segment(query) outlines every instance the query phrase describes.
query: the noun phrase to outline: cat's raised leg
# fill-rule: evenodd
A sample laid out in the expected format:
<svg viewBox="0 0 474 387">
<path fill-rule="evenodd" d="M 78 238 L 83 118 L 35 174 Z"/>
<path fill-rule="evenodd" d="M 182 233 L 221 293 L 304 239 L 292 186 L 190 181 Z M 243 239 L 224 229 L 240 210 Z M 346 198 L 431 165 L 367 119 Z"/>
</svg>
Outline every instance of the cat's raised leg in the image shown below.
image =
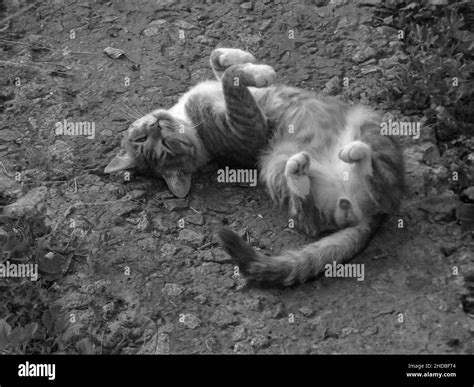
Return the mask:
<svg viewBox="0 0 474 387">
<path fill-rule="evenodd" d="M 215 76 L 217 80 L 221 80 L 225 70 L 231 66 L 239 64 L 252 63 L 257 63 L 256 58 L 250 53 L 239 49 L 231 48 L 219 48 L 212 51 L 210 58 L 210 64 Z"/>
<path fill-rule="evenodd" d="M 262 87 L 267 86 L 274 82 L 276 78 L 275 72 L 271 66 L 250 64 L 231 65 L 224 73 L 222 80 L 223 90 L 226 109 L 226 120 L 231 129 L 231 133 L 228 134 L 228 138 L 233 141 L 238 141 L 240 148 L 244 147 L 250 149 L 262 149 L 268 142 L 269 135 L 268 130 L 267 120 L 265 116 L 248 87 Z"/>
<path fill-rule="evenodd" d="M 309 168 L 311 163 L 311 159 L 308 153 L 303 151 L 296 154 L 290 157 L 287 162 L 285 168 L 285 175 L 288 187 L 292 193 L 302 199 L 309 195 L 310 191 L 310 181 L 308 175 Z"/>
<path fill-rule="evenodd" d="M 320 215 L 315 205 L 314 200 L 311 194 L 311 183 L 308 173 L 311 166 L 311 158 L 308 152 L 303 151 L 293 155 L 287 160 L 284 172 L 287 186 L 289 190 L 289 216 L 296 218 L 295 227 L 299 232 L 312 237 L 317 236 L 320 232 Z"/>
</svg>

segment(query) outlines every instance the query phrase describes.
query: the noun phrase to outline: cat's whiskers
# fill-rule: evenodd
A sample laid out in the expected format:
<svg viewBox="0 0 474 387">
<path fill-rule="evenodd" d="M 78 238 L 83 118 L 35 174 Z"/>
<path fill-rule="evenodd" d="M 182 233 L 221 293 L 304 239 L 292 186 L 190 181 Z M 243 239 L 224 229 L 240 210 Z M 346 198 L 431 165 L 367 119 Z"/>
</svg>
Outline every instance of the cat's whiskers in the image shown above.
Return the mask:
<svg viewBox="0 0 474 387">
<path fill-rule="evenodd" d="M 125 108 L 123 111 L 135 120 L 139 119 L 139 118 L 144 115 L 141 115 L 130 107 L 124 103 L 122 101 L 121 105 Z"/>
</svg>

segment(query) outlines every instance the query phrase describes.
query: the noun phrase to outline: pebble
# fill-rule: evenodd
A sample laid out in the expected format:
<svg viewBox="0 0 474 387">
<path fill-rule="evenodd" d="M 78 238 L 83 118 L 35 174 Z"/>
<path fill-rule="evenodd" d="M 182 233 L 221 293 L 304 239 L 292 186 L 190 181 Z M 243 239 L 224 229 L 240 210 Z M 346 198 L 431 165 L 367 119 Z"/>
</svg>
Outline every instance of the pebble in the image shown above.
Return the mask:
<svg viewBox="0 0 474 387">
<path fill-rule="evenodd" d="M 310 308 L 306 306 L 304 306 L 299 309 L 299 312 L 306 317 L 311 317 L 313 315 L 314 311 Z"/>
<path fill-rule="evenodd" d="M 190 223 L 196 225 L 203 225 L 204 223 L 204 219 L 202 214 L 196 213 L 195 214 L 187 215 L 184 217 L 185 223 Z"/>
<path fill-rule="evenodd" d="M 201 305 L 206 303 L 207 301 L 207 297 L 205 295 L 201 294 L 197 295 L 194 299 L 194 301 L 195 301 L 201 304 Z"/>
<path fill-rule="evenodd" d="M 163 245 L 160 250 L 165 256 L 174 256 L 176 253 L 177 249 L 175 245 L 166 243 L 166 244 Z"/>
<path fill-rule="evenodd" d="M 159 33 L 159 28 L 154 26 L 152 27 L 150 27 L 143 30 L 142 33 L 144 36 L 148 37 L 156 35 Z"/>
<path fill-rule="evenodd" d="M 178 284 L 172 283 L 168 283 L 163 287 L 162 292 L 165 294 L 170 297 L 176 297 L 180 295 L 184 292 L 185 288 L 182 286 Z"/>
<path fill-rule="evenodd" d="M 252 10 L 253 8 L 253 4 L 250 0 L 249 2 L 245 2 L 240 5 L 241 8 L 248 10 Z"/>
<path fill-rule="evenodd" d="M 260 31 L 264 32 L 270 27 L 272 23 L 272 19 L 268 19 L 263 21 L 259 28 Z"/>
<path fill-rule="evenodd" d="M 197 28 L 195 25 L 183 20 L 179 20 L 174 23 L 174 25 L 177 27 L 181 29 L 186 30 Z"/>
<path fill-rule="evenodd" d="M 370 46 L 366 46 L 368 47 L 359 48 L 354 54 L 352 58 L 352 60 L 356 62 L 356 63 L 360 63 L 364 62 L 369 59 L 372 58 L 377 55 L 377 50 Z"/>
<path fill-rule="evenodd" d="M 32 189 L 25 195 L 20 198 L 14 203 L 8 205 L 3 208 L 3 215 L 11 217 L 20 217 L 28 215 L 33 212 L 41 210 L 45 204 L 44 204 L 48 190 L 44 185 L 40 187 L 36 187 Z"/>
<path fill-rule="evenodd" d="M 254 352 L 252 347 L 249 343 L 243 342 L 237 342 L 234 346 L 234 350 L 233 348 L 234 353 L 239 354 L 253 354 Z"/>
<path fill-rule="evenodd" d="M 341 88 L 341 81 L 339 77 L 338 76 L 334 76 L 326 83 L 323 92 L 328 95 L 334 95 L 340 92 Z"/>
<path fill-rule="evenodd" d="M 346 328 L 342 328 L 341 333 L 341 337 L 343 338 L 349 335 L 354 333 L 358 333 L 360 331 L 356 328 L 348 327 L 344 327 Z"/>
<path fill-rule="evenodd" d="M 266 336 L 259 334 L 258 334 L 252 338 L 250 344 L 254 349 L 262 349 L 267 347 L 270 345 L 270 341 Z"/>
<path fill-rule="evenodd" d="M 211 317 L 210 321 L 215 324 L 220 328 L 225 328 L 229 326 L 235 325 L 239 323 L 239 319 L 226 309 L 224 308 L 218 308 Z"/>
<path fill-rule="evenodd" d="M 284 317 L 287 317 L 287 314 L 285 309 L 285 305 L 281 302 L 277 304 L 276 307 L 275 311 L 273 313 L 272 317 L 275 319 L 280 319 Z"/>
<path fill-rule="evenodd" d="M 187 208 L 187 203 L 185 199 L 169 199 L 163 202 L 163 203 L 166 209 L 171 212 L 176 211 L 183 210 Z"/>
<path fill-rule="evenodd" d="M 231 340 L 235 342 L 238 341 L 245 339 L 246 335 L 246 329 L 244 325 L 239 325 L 235 327 L 231 335 Z"/>
<path fill-rule="evenodd" d="M 367 337 L 376 334 L 378 331 L 378 327 L 376 326 L 371 326 L 373 327 L 368 327 L 362 334 L 362 336 Z"/>
<path fill-rule="evenodd" d="M 204 241 L 205 237 L 205 235 L 201 233 L 199 233 L 189 229 L 184 229 L 179 232 L 178 240 L 191 244 L 194 247 L 198 247 L 202 245 Z"/>
<path fill-rule="evenodd" d="M 188 328 L 190 329 L 194 329 L 200 326 L 201 322 L 199 318 L 196 316 L 192 314 L 183 314 L 185 315 L 181 316 L 180 321 L 182 323 Z"/>
</svg>

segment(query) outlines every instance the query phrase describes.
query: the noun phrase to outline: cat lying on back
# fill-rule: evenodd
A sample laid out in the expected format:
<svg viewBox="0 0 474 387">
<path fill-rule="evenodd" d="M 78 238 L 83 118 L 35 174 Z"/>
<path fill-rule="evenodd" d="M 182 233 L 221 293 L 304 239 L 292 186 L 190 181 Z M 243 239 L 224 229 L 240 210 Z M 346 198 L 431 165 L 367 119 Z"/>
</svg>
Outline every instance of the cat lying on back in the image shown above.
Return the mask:
<svg viewBox="0 0 474 387">
<path fill-rule="evenodd" d="M 403 158 L 399 147 L 393 138 L 380 135 L 380 120 L 372 111 L 360 106 L 349 106 L 331 97 L 322 97 L 301 89 L 273 84 L 276 78 L 274 70 L 269 66 L 256 63 L 254 56 L 241 50 L 220 48 L 212 52 L 210 62 L 217 80 L 200 83 L 181 97 L 176 105 L 168 110 L 156 110 L 134 122 L 128 130 L 122 142 L 123 151 L 109 163 L 104 172 L 113 172 L 134 167 L 147 167 L 164 177 L 171 191 L 178 197 L 185 197 L 189 190 L 192 173 L 212 159 L 221 159 L 227 162 L 250 166 L 257 161 L 260 168 L 260 175 L 274 201 L 288 210 L 298 230 L 313 237 L 327 231 L 338 231 L 300 249 L 290 250 L 271 257 L 258 253 L 237 234 L 227 229 L 219 231 L 219 238 L 224 248 L 238 265 L 241 271 L 253 280 L 288 285 L 302 282 L 323 272 L 325 264 L 341 263 L 352 259 L 365 245 L 386 216 L 397 209 L 405 186 Z"/>
</svg>

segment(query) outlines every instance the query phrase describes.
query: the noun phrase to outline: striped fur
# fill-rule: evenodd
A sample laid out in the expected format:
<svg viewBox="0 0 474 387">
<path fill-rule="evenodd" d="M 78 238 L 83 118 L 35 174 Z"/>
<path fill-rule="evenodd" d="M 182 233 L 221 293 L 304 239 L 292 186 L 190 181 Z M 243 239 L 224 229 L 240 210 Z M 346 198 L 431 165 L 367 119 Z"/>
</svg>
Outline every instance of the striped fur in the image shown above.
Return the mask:
<svg viewBox="0 0 474 387">
<path fill-rule="evenodd" d="M 404 187 L 404 168 L 401 152 L 394 139 L 379 134 L 379 118 L 369 109 L 359 106 L 349 106 L 331 97 L 320 97 L 308 91 L 274 84 L 276 75 L 270 66 L 259 65 L 251 54 L 235 49 L 215 49 L 209 59 L 217 80 L 200 83 L 180 98 L 177 104 L 168 110 L 157 110 L 135 122 L 127 131 L 122 145 L 125 150 L 110 163 L 105 171 L 109 172 L 135 166 L 144 166 L 152 169 L 165 178 L 171 190 L 181 197 L 188 193 L 190 175 L 211 159 L 239 165 L 259 165 L 260 179 L 264 181 L 273 200 L 288 211 L 298 230 L 310 236 L 317 236 L 324 232 L 338 230 L 331 235 L 298 250 L 287 251 L 273 257 L 267 257 L 257 253 L 236 234 L 225 229 L 218 232 L 222 245 L 247 276 L 258 281 L 289 285 L 302 282 L 321 273 L 326 263 L 341 263 L 353 258 L 364 247 L 385 216 L 398 208 Z"/>
</svg>

